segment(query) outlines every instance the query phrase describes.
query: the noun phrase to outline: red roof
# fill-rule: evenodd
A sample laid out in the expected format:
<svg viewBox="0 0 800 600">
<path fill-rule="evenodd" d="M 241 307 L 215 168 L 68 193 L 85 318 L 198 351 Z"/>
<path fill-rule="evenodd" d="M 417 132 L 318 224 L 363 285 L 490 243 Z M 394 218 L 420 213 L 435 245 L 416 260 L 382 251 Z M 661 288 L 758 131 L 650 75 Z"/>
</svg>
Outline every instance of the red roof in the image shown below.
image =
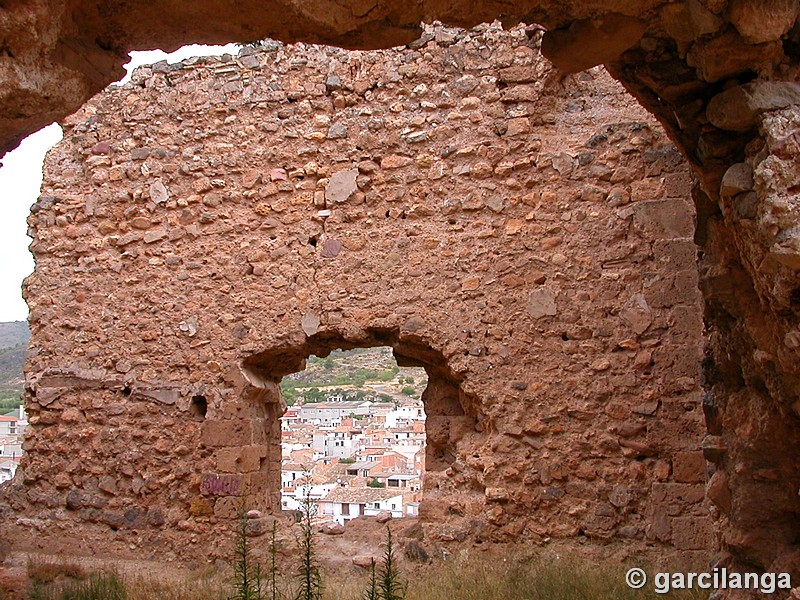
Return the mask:
<svg viewBox="0 0 800 600">
<path fill-rule="evenodd" d="M 14 422 L 19 421 L 19 417 L 7 416 L 0 416 L 0 421 L 7 422 Z"/>
</svg>

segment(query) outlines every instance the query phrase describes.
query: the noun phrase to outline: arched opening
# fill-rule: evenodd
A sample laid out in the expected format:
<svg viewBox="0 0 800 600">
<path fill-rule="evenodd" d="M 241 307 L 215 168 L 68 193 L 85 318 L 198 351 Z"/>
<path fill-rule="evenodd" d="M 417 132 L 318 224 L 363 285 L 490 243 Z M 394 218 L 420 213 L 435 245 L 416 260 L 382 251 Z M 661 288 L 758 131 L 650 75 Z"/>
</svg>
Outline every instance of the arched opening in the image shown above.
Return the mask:
<svg viewBox="0 0 800 600">
<path fill-rule="evenodd" d="M 545 76 L 548 70 L 522 30 L 503 34 L 494 25 L 471 33 L 439 31 L 424 51 L 345 56 L 337 50 L 266 51 L 234 59 L 140 72 L 133 83 L 73 118 L 71 133 L 59 154 L 75 175 L 68 183 L 53 181 L 31 219 L 39 265 L 27 288 L 41 351 L 30 359 L 32 373 L 54 366 L 62 347 L 76 348 L 80 361 L 35 382 L 41 449 L 55 436 L 90 434 L 104 407 L 91 389 L 110 388 L 127 403 L 120 413 L 178 414 L 181 426 L 164 428 L 171 439 L 151 439 L 155 452 L 130 458 L 117 503 L 171 506 L 175 525 L 187 521 L 208 536 L 247 501 L 256 509 L 279 511 L 281 380 L 311 356 L 327 357 L 332 350 L 389 345 L 398 361 L 425 367 L 431 379 L 425 395 L 428 447 L 424 513 L 439 525 L 438 540 L 574 537 L 659 541 L 692 551 L 707 549 L 710 527 L 701 501 L 705 464 L 699 451 L 699 314 L 688 175 L 658 129 L 598 70 L 564 82 Z M 56 505 L 73 490 L 94 489 L 94 480 L 78 476 L 48 486 L 54 453 L 30 461 L 36 502 Z M 158 427 L 135 430 L 110 423 L 100 431 L 128 449 L 133 434 L 157 437 Z M 87 406 L 85 428 L 62 428 L 58 411 Z M 73 267 L 81 294 L 68 295 L 59 277 Z M 190 401 L 198 393 L 208 399 L 206 419 Z M 82 254 L 103 247 L 101 263 Z M 452 57 L 473 61 L 467 75 Z M 106 294 L 86 294 L 112 281 Z M 285 67 L 276 82 L 261 83 Z M 91 198 L 86 207 L 71 199 Z"/>
<path fill-rule="evenodd" d="M 422 397 L 427 385 L 427 374 L 423 368 L 398 366 L 389 347 L 335 350 L 327 357 L 310 356 L 303 371 L 284 377 L 280 385 L 282 395 L 288 407 L 281 420 L 281 506 L 283 510 L 298 510 L 307 497 L 317 502 L 317 515 L 326 520 L 333 520 L 341 525 L 361 515 L 375 515 L 385 510 L 394 518 L 417 516 L 422 493 L 426 460 L 425 412 Z"/>
<path fill-rule="evenodd" d="M 321 505 L 320 515 L 342 522 L 386 508 L 396 517 L 406 515 L 417 516 L 423 504 L 413 498 L 424 498 L 423 512 L 435 504 L 438 493 L 457 485 L 453 465 L 457 458 L 457 446 L 479 431 L 475 402 L 460 387 L 460 380 L 450 369 L 443 355 L 420 340 L 401 336 L 397 330 L 371 330 L 366 339 L 353 340 L 328 334 L 308 337 L 304 344 L 261 352 L 243 361 L 243 370 L 252 386 L 269 391 L 273 406 L 286 407 L 284 392 L 292 403 L 289 420 L 300 424 L 295 433 L 311 434 L 310 443 L 302 444 L 300 435 L 292 436 L 293 427 L 285 422 L 283 429 L 295 444 L 277 451 L 283 437 L 269 439 L 270 454 L 282 455 L 282 461 L 271 461 L 267 476 L 270 482 L 270 506 L 290 510 L 296 508 L 298 479 Z M 311 385 L 298 389 L 297 385 L 278 384 L 287 377 L 304 370 L 309 359 L 324 366 L 335 350 L 380 347 L 386 361 L 390 354 L 397 366 L 397 374 L 390 368 L 387 374 L 395 376 L 390 390 L 381 390 L 379 385 L 370 386 L 373 394 L 369 400 L 360 403 L 358 392 L 350 391 L 356 400 L 347 402 L 343 389 L 334 386 L 326 393 Z M 425 420 L 406 419 L 406 425 L 415 420 L 424 426 L 424 458 L 414 459 L 401 448 L 400 438 L 413 438 L 414 426 L 403 428 L 403 415 L 396 410 L 409 379 L 424 388 L 419 397 Z M 390 489 L 416 485 L 416 476 L 420 480 L 422 497 L 406 493 L 410 501 L 391 509 L 379 502 L 378 496 L 389 498 Z M 368 500 L 369 493 L 354 491 L 383 485 L 387 491 Z M 327 400 L 322 407 L 314 407 L 315 402 L 294 404 L 298 399 Z M 324 497 L 337 488 L 350 488 L 350 492 L 337 492 L 326 501 Z M 413 410 L 415 402 L 408 402 L 405 410 Z M 329 474 L 327 482 L 319 473 Z M 410 398 L 419 390 L 411 389 Z M 406 367 L 420 370 L 406 372 Z"/>
</svg>

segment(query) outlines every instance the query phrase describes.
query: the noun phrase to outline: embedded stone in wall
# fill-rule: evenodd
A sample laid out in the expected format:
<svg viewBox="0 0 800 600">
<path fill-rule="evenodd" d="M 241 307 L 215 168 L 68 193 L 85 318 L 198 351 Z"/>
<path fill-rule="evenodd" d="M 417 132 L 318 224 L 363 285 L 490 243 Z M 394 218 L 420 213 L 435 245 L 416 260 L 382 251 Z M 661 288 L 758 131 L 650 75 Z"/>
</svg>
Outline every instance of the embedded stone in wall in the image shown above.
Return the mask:
<svg viewBox="0 0 800 600">
<path fill-rule="evenodd" d="M 326 201 L 335 203 L 345 201 L 357 190 L 356 179 L 358 175 L 358 169 L 349 169 L 347 170 L 338 171 L 331 175 L 330 179 L 325 189 L 325 197 Z"/>
</svg>

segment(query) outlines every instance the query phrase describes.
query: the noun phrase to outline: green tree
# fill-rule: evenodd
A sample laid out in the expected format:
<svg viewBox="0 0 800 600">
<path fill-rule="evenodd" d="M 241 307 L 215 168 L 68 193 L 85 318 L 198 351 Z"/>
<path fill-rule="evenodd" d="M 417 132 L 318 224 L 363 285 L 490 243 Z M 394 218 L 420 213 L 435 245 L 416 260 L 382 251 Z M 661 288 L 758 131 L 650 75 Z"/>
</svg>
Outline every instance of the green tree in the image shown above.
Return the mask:
<svg viewBox="0 0 800 600">
<path fill-rule="evenodd" d="M 368 487 L 373 488 L 385 488 L 385 484 L 379 481 L 375 478 L 373 477 L 367 484 Z"/>
</svg>

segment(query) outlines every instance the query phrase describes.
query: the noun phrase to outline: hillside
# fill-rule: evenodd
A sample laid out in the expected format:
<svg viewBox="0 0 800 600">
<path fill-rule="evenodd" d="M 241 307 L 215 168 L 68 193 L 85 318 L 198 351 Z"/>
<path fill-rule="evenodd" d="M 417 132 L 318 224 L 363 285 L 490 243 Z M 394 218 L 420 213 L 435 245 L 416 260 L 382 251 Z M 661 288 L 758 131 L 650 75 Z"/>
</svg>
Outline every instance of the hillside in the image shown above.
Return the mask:
<svg viewBox="0 0 800 600">
<path fill-rule="evenodd" d="M 315 402 L 324 401 L 328 396 L 340 394 L 347 399 L 360 399 L 367 395 L 377 396 L 380 400 L 389 401 L 398 394 L 419 397 L 427 384 L 427 376 L 423 368 L 398 367 L 390 349 L 386 347 L 347 350 L 335 350 L 326 358 L 310 356 L 305 370 L 285 377 L 281 383 L 282 393 L 288 404 L 293 404 L 300 395 L 306 402 Z"/>
<path fill-rule="evenodd" d="M 4 350 L 10 348 L 27 344 L 30 337 L 30 331 L 26 321 L 15 321 L 13 322 L 0 322 L 0 350 Z"/>
<path fill-rule="evenodd" d="M 0 414 L 8 407 L 4 401 L 10 399 L 15 402 L 23 388 L 24 379 L 23 372 L 23 367 L 26 349 L 30 334 L 27 323 L 22 321 L 0 323 Z"/>
</svg>

